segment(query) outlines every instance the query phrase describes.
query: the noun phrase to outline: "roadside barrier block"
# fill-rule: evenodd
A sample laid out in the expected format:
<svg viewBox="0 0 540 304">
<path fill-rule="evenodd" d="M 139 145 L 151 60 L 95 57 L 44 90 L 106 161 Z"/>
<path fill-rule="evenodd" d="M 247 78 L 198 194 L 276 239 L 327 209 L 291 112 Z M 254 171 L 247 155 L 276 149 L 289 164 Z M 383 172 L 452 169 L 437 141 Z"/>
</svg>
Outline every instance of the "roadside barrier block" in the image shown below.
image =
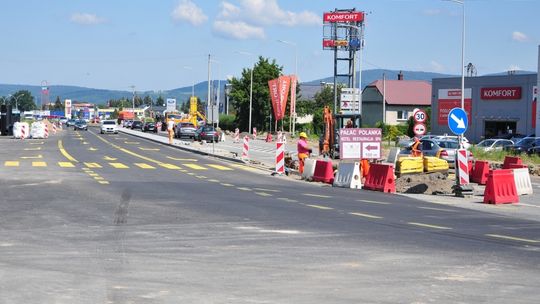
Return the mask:
<svg viewBox="0 0 540 304">
<path fill-rule="evenodd" d="M 363 187 L 365 189 L 383 192 L 392 193 L 396 193 L 395 185 L 395 181 L 393 173 L 393 166 L 385 164 L 372 164 Z"/>
<path fill-rule="evenodd" d="M 333 165 L 331 161 L 319 160 L 317 160 L 315 165 L 315 169 L 314 173 L 313 178 L 314 181 L 332 184 L 334 180 L 333 167 Z"/>
<path fill-rule="evenodd" d="M 509 156 L 505 156 L 502 169 L 511 169 L 510 166 L 512 164 L 522 165 L 522 161 L 520 157 Z"/>
<path fill-rule="evenodd" d="M 302 177 L 302 179 L 310 181 L 313 179 L 314 171 L 315 173 L 315 168 L 316 160 L 314 159 L 306 158 L 304 164 L 304 170 L 301 177 Z"/>
<path fill-rule="evenodd" d="M 513 170 L 509 169 L 503 169 L 501 170 L 494 170 L 490 171 L 484 193 L 484 198 L 483 202 L 489 204 L 519 203 L 519 198 L 516 187 Z"/>
<path fill-rule="evenodd" d="M 481 185 L 485 185 L 487 182 L 488 177 L 490 169 L 488 161 L 476 161 L 474 167 L 473 174 L 472 172 L 471 179 L 472 181 Z"/>
<path fill-rule="evenodd" d="M 337 187 L 348 188 L 361 189 L 362 186 L 361 181 L 360 171 L 359 166 L 361 165 L 357 162 L 353 163 L 341 163 L 339 164 L 337 173 L 332 186 Z"/>
<path fill-rule="evenodd" d="M 522 164 L 518 164 L 510 163 L 512 164 L 508 164 L 508 168 L 506 169 L 519 169 L 526 168 L 528 171 L 528 165 Z"/>
<path fill-rule="evenodd" d="M 511 169 L 513 170 L 514 178 L 515 183 L 518 196 L 519 195 L 532 195 L 533 193 L 533 189 L 530 176 L 529 173 L 528 168 L 518 168 L 516 169 Z"/>
</svg>

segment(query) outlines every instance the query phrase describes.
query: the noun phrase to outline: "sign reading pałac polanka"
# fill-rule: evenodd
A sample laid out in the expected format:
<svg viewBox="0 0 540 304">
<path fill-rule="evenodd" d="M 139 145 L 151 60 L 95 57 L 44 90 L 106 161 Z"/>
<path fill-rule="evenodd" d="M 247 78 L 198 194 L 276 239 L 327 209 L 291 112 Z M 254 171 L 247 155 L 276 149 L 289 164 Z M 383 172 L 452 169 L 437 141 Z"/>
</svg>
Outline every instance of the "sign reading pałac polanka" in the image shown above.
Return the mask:
<svg viewBox="0 0 540 304">
<path fill-rule="evenodd" d="M 340 130 L 340 159 L 353 159 L 357 160 L 362 159 L 379 159 L 381 156 L 382 129 L 378 128 L 344 128 Z"/>
</svg>

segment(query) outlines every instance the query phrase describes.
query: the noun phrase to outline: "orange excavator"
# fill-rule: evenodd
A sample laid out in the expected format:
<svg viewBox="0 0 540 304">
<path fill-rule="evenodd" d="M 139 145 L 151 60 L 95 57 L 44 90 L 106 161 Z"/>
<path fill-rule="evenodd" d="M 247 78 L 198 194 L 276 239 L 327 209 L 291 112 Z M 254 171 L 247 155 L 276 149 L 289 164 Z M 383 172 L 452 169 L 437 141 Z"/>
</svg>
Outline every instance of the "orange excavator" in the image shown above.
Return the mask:
<svg viewBox="0 0 540 304">
<path fill-rule="evenodd" d="M 339 158 L 339 130 L 346 127 L 357 128 L 361 126 L 361 114 L 337 114 L 333 115 L 331 109 L 327 106 L 325 106 L 323 112 L 323 125 L 324 129 L 319 141 L 319 150 L 321 155 L 330 157 L 335 159 Z"/>
</svg>

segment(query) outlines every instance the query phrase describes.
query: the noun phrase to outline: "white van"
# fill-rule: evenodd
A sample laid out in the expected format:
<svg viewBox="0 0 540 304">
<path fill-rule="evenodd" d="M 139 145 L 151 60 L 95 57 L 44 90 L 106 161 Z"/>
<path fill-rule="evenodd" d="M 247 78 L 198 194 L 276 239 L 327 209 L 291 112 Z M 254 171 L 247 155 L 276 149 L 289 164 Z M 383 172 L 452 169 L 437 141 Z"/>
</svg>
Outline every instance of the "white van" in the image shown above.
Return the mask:
<svg viewBox="0 0 540 304">
<path fill-rule="evenodd" d="M 114 120 L 102 120 L 100 124 L 100 133 L 102 134 L 107 133 L 111 133 L 118 134 L 118 130 L 116 121 Z"/>
</svg>

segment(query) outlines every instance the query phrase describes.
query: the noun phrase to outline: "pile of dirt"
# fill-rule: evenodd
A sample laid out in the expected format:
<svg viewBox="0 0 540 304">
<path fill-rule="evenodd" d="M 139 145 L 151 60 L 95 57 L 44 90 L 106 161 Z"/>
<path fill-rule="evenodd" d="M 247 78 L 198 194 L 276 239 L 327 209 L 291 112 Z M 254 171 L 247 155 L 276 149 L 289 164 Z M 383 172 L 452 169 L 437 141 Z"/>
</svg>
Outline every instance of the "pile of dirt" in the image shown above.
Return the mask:
<svg viewBox="0 0 540 304">
<path fill-rule="evenodd" d="M 418 174 L 404 175 L 396 179 L 396 192 L 401 193 L 435 194 L 452 194 L 452 187 L 455 182 L 453 179 L 448 179 L 447 173 L 431 173 L 429 174 Z"/>
</svg>

